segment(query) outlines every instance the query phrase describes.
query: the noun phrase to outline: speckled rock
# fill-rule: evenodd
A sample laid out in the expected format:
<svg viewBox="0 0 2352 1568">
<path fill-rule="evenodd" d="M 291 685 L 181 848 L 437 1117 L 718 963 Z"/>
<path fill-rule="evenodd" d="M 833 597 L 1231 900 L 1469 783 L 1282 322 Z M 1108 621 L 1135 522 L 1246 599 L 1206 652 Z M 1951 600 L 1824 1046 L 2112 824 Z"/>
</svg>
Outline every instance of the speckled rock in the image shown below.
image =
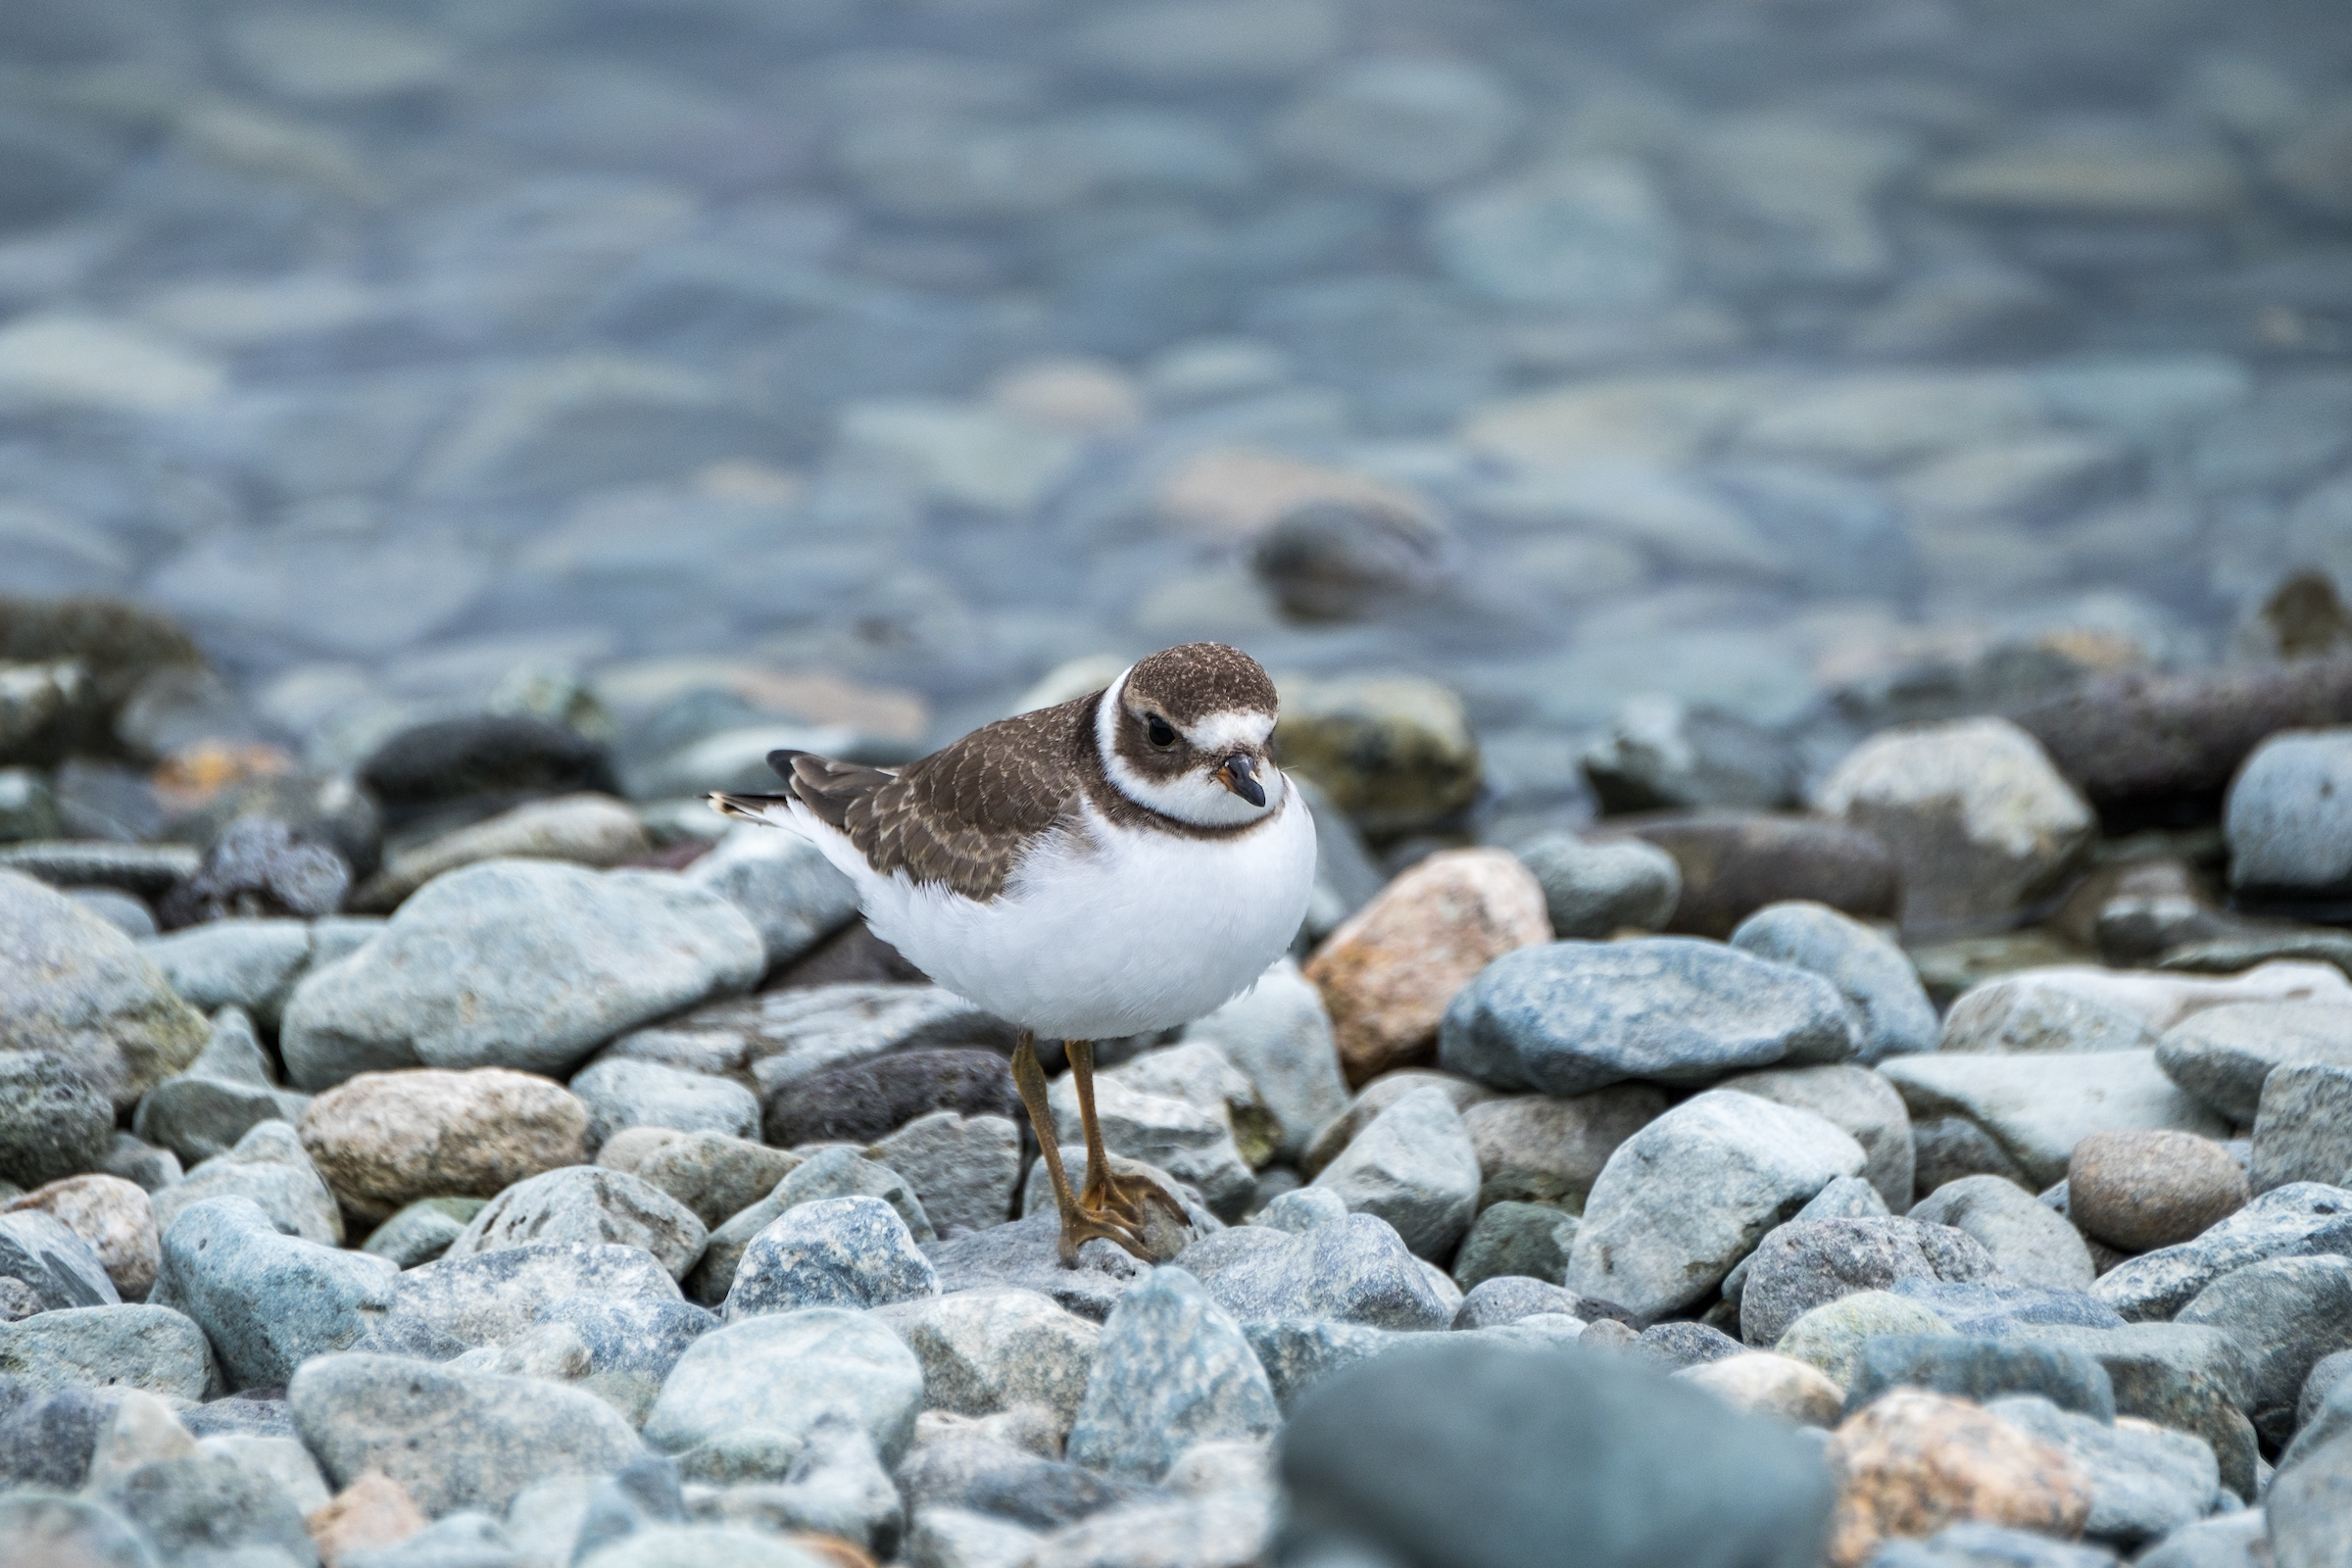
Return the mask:
<svg viewBox="0 0 2352 1568">
<path fill-rule="evenodd" d="M 2307 1062 L 2277 1067 L 2265 1079 L 2252 1132 L 2251 1191 L 2259 1194 L 2298 1181 L 2317 1181 L 2342 1186 L 2352 1174 L 2352 1068 Z"/>
<path fill-rule="evenodd" d="M 2230 888 L 2243 897 L 2299 899 L 2339 898 L 2352 891 L 2352 805 L 2344 798 L 2352 778 L 2352 731 L 2339 727 L 2320 730 L 2291 730 L 2272 735 L 2255 748 L 2230 784 L 2225 803 L 2224 827 L 2230 849 Z"/>
<path fill-rule="evenodd" d="M 1833 823 L 1775 813 L 1727 810 L 1636 819 L 1622 830 L 1672 855 L 1681 873 L 1683 889 L 1667 930 L 1725 941 L 1748 916 L 1769 906 L 1792 900 L 1814 901 L 1860 919 L 1892 919 L 1899 911 L 1901 885 L 1896 862 L 1888 847 L 1873 834 Z"/>
<path fill-rule="evenodd" d="M 308 973 L 287 1005 L 281 1045 L 291 1079 L 306 1090 L 327 1089 L 360 1072 L 419 1065 L 459 1069 L 493 1065 L 552 1073 L 568 1068 L 606 1041 L 653 1018 L 752 985 L 765 966 L 765 949 L 748 919 L 720 897 L 664 872 L 599 872 L 544 861 L 491 861 L 448 873 L 405 903 L 377 938 L 348 957 Z"/>
<path fill-rule="evenodd" d="M 1433 1330 L 1448 1325 L 1454 1309 L 1440 1297 L 1395 1228 L 1371 1214 L 1356 1213 L 1298 1235 L 1255 1225 L 1235 1228 L 1197 1240 L 1179 1256 L 1178 1264 L 1203 1286 L 1211 1299 L 1241 1322 L 1289 1319 L 1334 1321 L 1401 1330 Z"/>
<path fill-rule="evenodd" d="M 2084 1538 L 2130 1550 L 2207 1515 L 2218 1500 L 2220 1482 L 2213 1450 L 2196 1437 L 2128 1417 L 2107 1423 L 2062 1408 L 2047 1398 L 2020 1396 L 1986 1401 L 1987 1412 L 2069 1455 L 2090 1482 L 2092 1500 L 2084 1525 Z"/>
<path fill-rule="evenodd" d="M 1855 1059 L 1868 1065 L 1886 1056 L 1936 1049 L 1936 1016 L 1909 957 L 1900 947 L 1875 929 L 1823 904 L 1798 901 L 1770 905 L 1742 920 L 1730 936 L 1730 945 L 1757 956 L 1820 974 L 1838 989 L 1853 1017 L 1857 1042 Z"/>
<path fill-rule="evenodd" d="M 1250 1082 L 1274 1126 L 1277 1155 L 1297 1159 L 1319 1127 L 1346 1108 L 1348 1090 L 1334 1042 L 1332 1023 L 1319 991 L 1300 972 L 1296 962 L 1287 956 L 1269 967 L 1249 990 L 1186 1028 L 1184 1040 L 1211 1044 Z"/>
<path fill-rule="evenodd" d="M 746 1318 L 704 1335 L 679 1359 L 645 1425 L 646 1441 L 666 1451 L 682 1451 L 722 1434 L 760 1429 L 773 1431 L 796 1444 L 831 1411 L 847 1414 L 864 1431 L 887 1466 L 906 1453 L 924 1391 L 920 1361 L 880 1319 L 865 1313 L 828 1306 Z"/>
<path fill-rule="evenodd" d="M 470 1508 L 502 1513 L 514 1495 L 533 1481 L 564 1473 L 606 1474 L 643 1451 L 636 1435 L 621 1415 L 595 1396 L 540 1379 L 450 1370 L 402 1357 L 351 1354 L 314 1359 L 292 1375 L 287 1394 L 301 1435 L 335 1487 L 347 1487 L 370 1471 L 379 1471 L 402 1487 L 429 1516 Z"/>
<path fill-rule="evenodd" d="M 46 1185 L 1 1205 L 0 1213 L 36 1210 L 52 1215 L 89 1246 L 124 1301 L 142 1301 L 152 1287 L 160 1260 L 160 1232 L 149 1196 L 135 1184 L 115 1176 L 96 1174 L 72 1177 Z"/>
<path fill-rule="evenodd" d="M 251 1016 L 240 1006 L 224 1006 L 216 1012 L 207 1046 L 186 1071 L 168 1079 L 141 1098 L 132 1124 L 134 1134 L 147 1142 L 170 1150 L 189 1166 L 228 1151 L 254 1126 L 269 1119 L 299 1123 L 309 1099 L 276 1085 Z M 305 928 L 305 953 L 310 941 Z"/>
<path fill-rule="evenodd" d="M 693 1211 L 664 1193 L 624 1172 L 575 1165 L 547 1172 L 512 1186 L 487 1202 L 444 1255 L 452 1261 L 519 1245 L 620 1245 L 640 1248 L 652 1253 L 674 1279 L 683 1278 L 702 1254 L 708 1231 Z"/>
<path fill-rule="evenodd" d="M 210 1034 L 203 1016 L 172 991 L 163 973 L 125 935 L 57 892 L 22 874 L 0 869 L 0 1038 L 13 1051 L 53 1056 L 66 1071 L 100 1083 L 119 1108 L 128 1109 L 148 1089 L 193 1062 Z M 54 1167 L 59 1150 L 43 1156 L 40 1142 L 17 1140 L 12 1119 L 0 1114 L 0 1178 L 37 1183 L 76 1172 Z"/>
<path fill-rule="evenodd" d="M 733 826 L 714 848 L 687 869 L 686 879 L 721 895 L 748 916 L 760 935 L 770 968 L 792 962 L 855 918 L 859 905 L 856 886 L 829 862 L 816 847 L 795 834 L 761 824 L 742 823 Z"/>
<path fill-rule="evenodd" d="M 1393 1225 L 1415 1254 L 1434 1259 L 1449 1257 L 1475 1213 L 1480 1184 L 1477 1151 L 1448 1096 L 1432 1086 L 1407 1095 L 1374 1120 L 1314 1180 L 1314 1185 L 1339 1194 L 1352 1212 L 1375 1215 Z"/>
<path fill-rule="evenodd" d="M 1075 1420 L 1102 1332 L 1101 1327 L 1066 1311 L 1038 1293 L 1009 1289 L 976 1290 L 877 1307 L 877 1316 L 905 1342 L 923 1365 L 926 1406 L 977 1417 L 1029 1404 L 1048 1408 L 1063 1426 Z"/>
<path fill-rule="evenodd" d="M 1682 877 L 1673 858 L 1639 839 L 1587 840 L 1570 833 L 1542 834 L 1515 852 L 1544 888 L 1552 934 L 1559 940 L 1603 940 L 1625 929 L 1652 931 L 1664 928 L 1682 895 Z"/>
<path fill-rule="evenodd" d="M 1451 1269 L 1454 1282 L 1472 1295 L 1482 1283 L 1497 1277 L 1519 1276 L 1557 1285 L 1564 1279 L 1581 1222 L 1578 1216 L 1544 1204 L 1502 1200 L 1482 1209 L 1464 1238 Z"/>
<path fill-rule="evenodd" d="M 2044 978 L 2054 971 L 2029 970 L 1974 985 L 1955 1002 L 1945 1017 L 1940 1043 L 1930 1048 L 1958 1053 L 1997 1053 L 2103 1052 L 2153 1049 L 2157 1038 L 2140 1015 Z"/>
<path fill-rule="evenodd" d="M 613 1134 L 627 1127 L 658 1126 L 686 1131 L 710 1131 L 740 1138 L 757 1138 L 761 1121 L 758 1098 L 741 1085 L 724 1078 L 684 1071 L 659 1063 L 608 1057 L 572 1075 L 566 1087 L 589 1108 L 589 1145 L 600 1146 Z"/>
<path fill-rule="evenodd" d="M 1606 944 L 1553 943 L 1507 954 L 1487 966 L 1447 1006 L 1440 1033 L 1440 1063 L 1498 1088 L 1573 1096 L 1635 1078 L 1677 1084 L 1704 1083 L 1734 1071 L 1781 1064 L 1809 1065 L 1846 1060 L 1857 1050 L 1853 1027 L 1839 993 L 1820 975 L 1688 938 L 1652 938 Z"/>
<path fill-rule="evenodd" d="M 1981 1130 L 2035 1191 L 2044 1190 L 2064 1177 L 2071 1152 L 2083 1139 L 2099 1132 L 2173 1129 L 2213 1137 L 2227 1136 L 2226 1125 L 2161 1070 L 2153 1053 L 2128 1051 L 2055 1054 L 1976 1055 L 1939 1053 L 1887 1059 L 1876 1069 L 1893 1084 L 1917 1124 L 1940 1117 L 1959 1117 Z"/>
<path fill-rule="evenodd" d="M 1624 1141 L 1666 1110 L 1666 1095 L 1649 1085 L 1626 1084 L 1569 1098 L 1530 1095 L 1482 1102 L 1465 1109 L 1460 1117 L 1477 1152 L 1481 1176 L 1479 1199 L 1482 1210 L 1499 1201 L 1535 1201 L 1580 1208 L 1607 1159 Z"/>
<path fill-rule="evenodd" d="M 2132 1322 L 2171 1317 L 2221 1276 L 2271 1257 L 2334 1253 L 2352 1255 L 2352 1191 L 2317 1183 L 2296 1183 L 2266 1193 L 2193 1240 L 2126 1260 L 2097 1279 L 2090 1293 Z"/>
<path fill-rule="evenodd" d="M 1914 1129 L 1901 1098 L 1883 1075 L 1861 1066 L 1842 1063 L 1820 1066 L 1777 1068 L 1728 1077 L 1715 1087 L 1752 1095 L 1819 1114 L 1853 1137 L 1865 1152 L 1866 1161 L 1862 1176 L 1878 1191 L 1890 1211 L 1902 1212 L 1911 1201 L 1916 1174 Z"/>
<path fill-rule="evenodd" d="M 1841 1388 L 1851 1387 L 1863 1348 L 1877 1339 L 1892 1336 L 1931 1336 L 1946 1334 L 1950 1328 L 1938 1314 L 1923 1303 L 1884 1291 L 1863 1291 L 1838 1298 L 1802 1314 L 1782 1334 L 1774 1349 L 1818 1367 Z"/>
<path fill-rule="evenodd" d="M 0 1375 L 20 1381 L 27 1390 L 41 1394 L 72 1386 L 121 1387 L 186 1400 L 202 1400 L 218 1376 L 204 1331 L 184 1313 L 153 1304 L 117 1304 L 53 1309 L 13 1324 L 0 1324 Z"/>
<path fill-rule="evenodd" d="M 164 1232 L 161 1268 L 151 1301 L 182 1311 L 204 1328 L 230 1390 L 282 1386 L 305 1358 L 350 1347 L 393 1306 L 396 1270 L 383 1259 L 280 1235 L 266 1213 L 245 1198 L 208 1199 L 187 1208 Z"/>
<path fill-rule="evenodd" d="M 675 1134 L 657 1143 L 644 1156 L 624 1164 L 613 1159 L 612 1143 L 600 1152 L 598 1163 L 625 1170 L 688 1206 L 711 1230 L 769 1196 L 804 1160 L 792 1152 L 770 1149 L 750 1139 L 708 1131 Z"/>
<path fill-rule="evenodd" d="M 12 1213 L 0 1213 L 0 1275 L 17 1281 L 32 1298 L 34 1311 L 117 1303 L 121 1298 L 98 1253 L 82 1238 L 52 1215 L 34 1208 Z"/>
<path fill-rule="evenodd" d="M 938 1274 L 896 1212 L 879 1198 L 854 1195 L 793 1205 L 756 1236 L 746 1249 L 725 1299 L 723 1315 L 730 1323 L 754 1315 L 819 1306 L 868 1308 L 937 1295 Z"/>
<path fill-rule="evenodd" d="M 2094 817 L 2033 737 L 2006 720 L 1986 717 L 1889 731 L 1869 739 L 1839 762 L 1818 791 L 1817 806 L 1827 815 L 1875 834 L 1890 848 L 1901 868 L 1906 931 L 1936 932 L 1997 922 L 2061 877 L 2094 833 Z"/>
<path fill-rule="evenodd" d="M 1852 1360 L 1849 1400 L 1854 1410 L 1897 1388 L 1917 1388 L 1984 1403 L 2000 1396 L 2029 1395 L 2106 1424 L 2115 1421 L 2116 1401 L 2112 1380 L 2099 1362 L 2083 1350 L 2071 1347 L 1945 1334 L 1880 1334 L 1862 1343 Z"/>
<path fill-rule="evenodd" d="M 1987 1279 L 1998 1271 L 1990 1253 L 1971 1236 L 1947 1226 L 1889 1217 L 1797 1220 L 1773 1230 L 1756 1250 L 1740 1298 L 1741 1336 L 1752 1346 L 1775 1346 L 1792 1323 L 1810 1309 L 1858 1291 L 1885 1290 L 1903 1278 L 1932 1278 L 1947 1282 L 1972 1283 Z"/>
<path fill-rule="evenodd" d="M 979 1049 L 893 1050 L 869 1059 L 841 1062 L 787 1080 L 765 1095 L 764 1140 L 783 1147 L 817 1142 L 870 1143 L 881 1140 L 918 1117 L 945 1109 L 967 1115 L 1016 1116 L 1018 1104 L 1005 1053 Z M 958 1004 L 956 1012 L 934 1009 L 943 1027 L 953 1027 L 972 1010 Z M 793 1059 L 789 1054 L 764 1058 L 760 1065 Z"/>
<path fill-rule="evenodd" d="M 2174 1322 L 2220 1329 L 2247 1352 L 2251 1390 L 2251 1414 L 2260 1433 L 2275 1442 L 2294 1423 L 2297 1405 L 2316 1363 L 2352 1346 L 2352 1258 L 2324 1255 L 2270 1258 L 2227 1273 L 2209 1285 L 2176 1314 Z"/>
<path fill-rule="evenodd" d="M 2187 1133 L 2158 1130 L 2092 1134 L 2077 1145 L 2070 1160 L 2067 1180 L 2069 1216 L 2086 1235 L 2126 1252 L 2143 1252 L 2189 1241 L 2244 1206 L 2250 1196 L 2246 1173 L 2218 1142 Z"/>
<path fill-rule="evenodd" d="M 1954 1227 L 1973 1237 L 1990 1253 L 2005 1280 L 2053 1290 L 2085 1291 L 2095 1277 L 2094 1263 L 2075 1225 L 2015 1184 L 1994 1176 L 1973 1176 L 1943 1185 L 1911 1208 L 1909 1217 L 1927 1224 Z"/>
<path fill-rule="evenodd" d="M 1183 1449 L 1205 1440 L 1261 1438 L 1281 1424 L 1270 1383 L 1236 1321 L 1182 1268 L 1164 1267 L 1123 1298 L 1106 1321 L 1067 1447 L 1070 1460 L 1119 1475 L 1156 1481 Z"/>
<path fill-rule="evenodd" d="M 396 1315 L 421 1324 L 466 1347 L 503 1346 L 528 1332 L 551 1302 L 584 1294 L 616 1302 L 675 1303 L 683 1298 L 674 1280 L 658 1260 L 639 1247 L 532 1243 L 464 1257 L 447 1257 L 399 1273 L 396 1282 Z"/>
<path fill-rule="evenodd" d="M 1002 1223 L 1008 1217 L 1021 1167 L 1021 1134 L 1012 1120 L 1000 1116 L 968 1116 L 941 1110 L 909 1122 L 874 1146 L 884 1164 L 904 1176 L 934 1226 L 943 1233 L 955 1229 L 975 1230 Z"/>
<path fill-rule="evenodd" d="M 2062 1451 L 1965 1401 L 1918 1391 L 1897 1391 L 1847 1419 L 1831 1437 L 1827 1454 L 1840 1487 L 1828 1556 L 1835 1568 L 1857 1568 L 1883 1540 L 1926 1537 L 1956 1521 L 1984 1521 L 2070 1539 L 2080 1535 L 2092 1507 L 2090 1479 Z"/>
<path fill-rule="evenodd" d="M 389 858 L 380 869 L 354 891 L 349 902 L 355 911 L 388 913 L 433 878 L 461 867 L 494 859 L 545 859 L 594 867 L 613 867 L 649 854 L 652 848 L 635 813 L 607 795 L 581 794 L 531 802 L 469 826 L 447 833 Z"/>
<path fill-rule="evenodd" d="M 1750 1350 L 1676 1371 L 1675 1377 L 1705 1390 L 1736 1408 L 1780 1419 L 1795 1425 L 1824 1428 L 1837 1425 L 1844 1404 L 1844 1391 L 1817 1368 L 1804 1361 L 1768 1351 Z"/>
<path fill-rule="evenodd" d="M 1783 1215 L 1793 1211 L 1836 1177 L 1858 1175 L 1867 1163 L 1862 1149 L 1851 1137 L 1820 1115 L 1746 1095 L 1718 1091 L 1698 1095 L 1642 1128 L 1613 1153 L 1589 1197 L 1564 1284 L 1581 1294 L 1611 1300 L 1646 1318 L 1703 1300 Z"/>
<path fill-rule="evenodd" d="M 406 1205 L 368 1235 L 360 1250 L 388 1258 L 404 1270 L 440 1258 L 483 1206 L 485 1200 L 466 1198 L 422 1199 Z"/>
<path fill-rule="evenodd" d="M 1439 1022 L 1457 992 L 1498 956 L 1550 939 L 1543 887 L 1517 859 L 1498 850 L 1441 852 L 1399 876 L 1325 940 L 1303 971 L 1324 997 L 1341 1061 L 1350 1085 L 1358 1086 L 1389 1068 L 1428 1059 L 1436 1045 Z"/>
<path fill-rule="evenodd" d="M 300 1124 L 304 1146 L 341 1203 L 364 1217 L 385 1217 L 418 1198 L 446 1196 L 492 1198 L 519 1181 L 587 1159 L 588 1109 L 578 1099 L 548 1079 L 499 1068 L 465 1070 L 422 1069 L 359 1075 L 313 1100 Z"/>
<path fill-rule="evenodd" d="M 2165 1032 L 2156 1046 L 2159 1064 L 2179 1085 L 2241 1126 L 2257 1117 L 2264 1083 L 2273 1069 L 2286 1064 L 2319 1063 L 2352 1068 L 2352 1006 L 2327 1002 L 2248 1002 L 2211 1007 L 2192 1014 Z"/>
<path fill-rule="evenodd" d="M 325 1245 L 339 1246 L 345 1238 L 340 1209 L 292 1126 L 274 1119 L 255 1124 L 230 1151 L 200 1163 L 182 1180 L 151 1196 L 155 1224 L 167 1234 L 177 1215 L 194 1203 L 215 1198 L 239 1197 L 257 1202 L 281 1232 Z"/>
</svg>

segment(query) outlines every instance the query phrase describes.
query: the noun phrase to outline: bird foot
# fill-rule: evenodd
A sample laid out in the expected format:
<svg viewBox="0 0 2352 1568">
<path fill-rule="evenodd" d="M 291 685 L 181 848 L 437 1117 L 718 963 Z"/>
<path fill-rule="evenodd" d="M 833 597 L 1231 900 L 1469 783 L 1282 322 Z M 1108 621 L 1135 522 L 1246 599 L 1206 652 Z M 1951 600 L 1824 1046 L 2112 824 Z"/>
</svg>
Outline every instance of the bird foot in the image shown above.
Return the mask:
<svg viewBox="0 0 2352 1568">
<path fill-rule="evenodd" d="M 1098 1175 L 1090 1171 L 1073 1208 L 1064 1212 L 1059 1249 L 1060 1259 L 1065 1266 L 1076 1267 L 1079 1247 L 1088 1239 L 1104 1239 L 1143 1261 L 1152 1264 L 1168 1260 L 1191 1237 L 1191 1227 L 1180 1206 L 1158 1185 L 1144 1175 L 1107 1172 Z"/>
</svg>

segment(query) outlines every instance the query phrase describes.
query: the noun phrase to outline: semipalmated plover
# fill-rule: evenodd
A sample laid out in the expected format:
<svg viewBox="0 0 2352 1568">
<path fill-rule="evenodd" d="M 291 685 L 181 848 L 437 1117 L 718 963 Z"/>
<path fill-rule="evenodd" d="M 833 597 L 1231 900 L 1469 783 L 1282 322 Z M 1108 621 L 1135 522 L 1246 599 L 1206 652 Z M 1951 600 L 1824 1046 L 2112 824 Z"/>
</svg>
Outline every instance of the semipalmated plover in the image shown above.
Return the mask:
<svg viewBox="0 0 2352 1568">
<path fill-rule="evenodd" d="M 1250 657 L 1224 644 L 1197 643 L 1161 651 L 1132 665 L 1099 693 L 989 724 L 913 763 L 890 770 L 781 750 L 768 759 L 786 784 L 779 795 L 712 795 L 719 811 L 799 831 L 858 885 L 869 927 L 935 980 L 1021 1028 L 1012 1067 L 1056 1191 L 1065 1264 L 1086 1238 L 1102 1237 L 1145 1257 L 1146 1203 L 1168 1204 L 1149 1181 L 1111 1172 L 1094 1111 L 1092 1041 L 1170 1028 L 1203 1015 L 1248 987 L 1290 945 L 1305 914 L 1316 861 L 1312 814 L 1270 757 L 1277 703 L 1273 682 Z M 1083 1191 L 1074 1194 L 1064 1174 L 1034 1037 L 1065 1040 L 1089 1155 Z"/>
</svg>

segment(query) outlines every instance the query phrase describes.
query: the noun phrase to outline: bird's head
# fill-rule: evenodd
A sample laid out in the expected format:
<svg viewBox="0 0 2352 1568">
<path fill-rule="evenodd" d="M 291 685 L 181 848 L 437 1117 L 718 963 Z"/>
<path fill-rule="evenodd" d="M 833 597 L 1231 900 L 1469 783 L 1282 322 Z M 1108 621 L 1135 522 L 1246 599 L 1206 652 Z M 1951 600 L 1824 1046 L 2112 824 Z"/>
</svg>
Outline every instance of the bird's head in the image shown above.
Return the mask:
<svg viewBox="0 0 2352 1568">
<path fill-rule="evenodd" d="M 1104 693 L 1097 713 L 1096 739 L 1106 773 L 1122 795 L 1167 816 L 1201 826 L 1239 825 L 1261 817 L 1280 808 L 1287 784 L 1272 760 L 1270 738 L 1278 714 L 1274 684 L 1253 659 L 1237 649 L 1217 643 L 1192 643 L 1161 651 L 1129 667 Z"/>
</svg>

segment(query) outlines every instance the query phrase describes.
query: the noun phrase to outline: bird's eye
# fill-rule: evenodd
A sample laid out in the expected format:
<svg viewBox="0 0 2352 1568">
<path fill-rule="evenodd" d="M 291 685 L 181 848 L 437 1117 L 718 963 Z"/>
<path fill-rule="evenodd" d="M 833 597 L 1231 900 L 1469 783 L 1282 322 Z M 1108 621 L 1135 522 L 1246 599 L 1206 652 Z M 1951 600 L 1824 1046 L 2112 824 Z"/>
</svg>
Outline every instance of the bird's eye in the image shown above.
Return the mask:
<svg viewBox="0 0 2352 1568">
<path fill-rule="evenodd" d="M 1159 715 L 1153 714 L 1147 717 L 1147 734 L 1152 746 L 1164 749 L 1173 746 L 1177 738 L 1174 729 Z"/>
</svg>

